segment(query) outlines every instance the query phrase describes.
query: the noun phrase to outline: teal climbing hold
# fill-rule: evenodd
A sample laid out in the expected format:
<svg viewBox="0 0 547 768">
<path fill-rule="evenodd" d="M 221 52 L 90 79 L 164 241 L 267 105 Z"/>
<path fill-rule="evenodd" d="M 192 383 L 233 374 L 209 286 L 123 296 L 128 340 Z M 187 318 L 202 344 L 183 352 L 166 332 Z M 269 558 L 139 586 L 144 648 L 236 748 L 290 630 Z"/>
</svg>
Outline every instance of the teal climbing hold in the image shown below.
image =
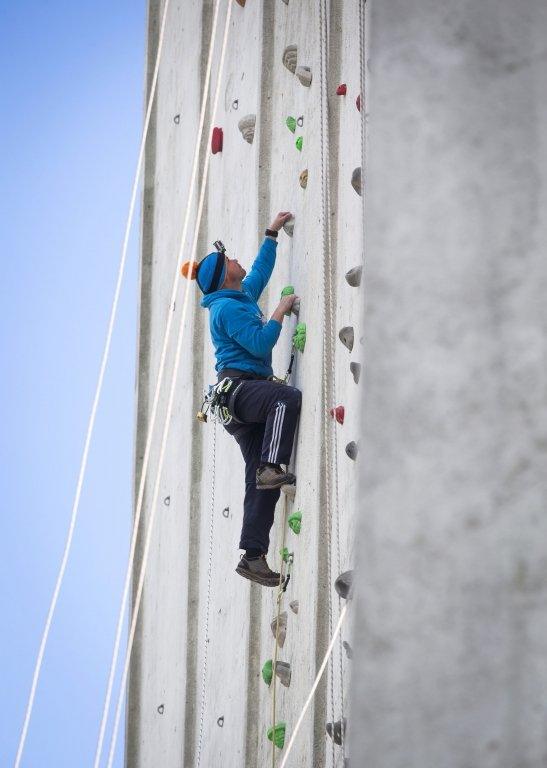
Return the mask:
<svg viewBox="0 0 547 768">
<path fill-rule="evenodd" d="M 281 721 L 274 726 L 275 727 L 270 727 L 267 732 L 267 736 L 269 740 L 273 742 L 279 749 L 283 749 L 284 745 L 286 726 L 286 722 Z"/>
<path fill-rule="evenodd" d="M 303 352 L 305 347 L 306 341 L 306 323 L 297 323 L 293 337 L 292 342 L 294 346 L 298 351 Z"/>
<path fill-rule="evenodd" d="M 288 520 L 288 524 L 291 529 L 295 534 L 299 534 L 301 530 L 302 513 L 300 511 L 296 511 L 289 516 Z"/>
<path fill-rule="evenodd" d="M 302 151 L 303 143 L 303 138 L 304 137 L 300 136 L 296 139 L 296 148 L 300 151 Z"/>
<path fill-rule="evenodd" d="M 282 558 L 285 563 L 288 563 L 292 555 L 289 551 L 287 547 L 282 547 L 279 552 Z"/>
<path fill-rule="evenodd" d="M 269 686 L 271 683 L 273 675 L 273 664 L 271 659 L 268 659 L 263 666 L 262 671 L 262 676 L 265 683 Z"/>
<path fill-rule="evenodd" d="M 286 125 L 292 133 L 296 133 L 295 132 L 297 126 L 297 122 L 295 118 L 291 116 L 288 116 L 286 120 Z"/>
</svg>

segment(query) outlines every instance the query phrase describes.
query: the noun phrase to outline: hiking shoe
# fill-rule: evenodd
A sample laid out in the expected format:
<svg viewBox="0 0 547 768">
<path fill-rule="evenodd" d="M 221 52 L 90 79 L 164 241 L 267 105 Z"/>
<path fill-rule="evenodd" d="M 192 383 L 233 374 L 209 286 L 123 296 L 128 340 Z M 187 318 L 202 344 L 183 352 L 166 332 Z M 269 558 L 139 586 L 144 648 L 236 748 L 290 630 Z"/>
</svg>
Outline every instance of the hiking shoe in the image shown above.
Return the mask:
<svg viewBox="0 0 547 768">
<path fill-rule="evenodd" d="M 263 586 L 274 587 L 278 586 L 280 582 L 280 574 L 271 570 L 267 563 L 265 553 L 255 558 L 248 558 L 243 554 L 238 565 L 235 570 L 240 575 Z"/>
<path fill-rule="evenodd" d="M 293 485 L 296 481 L 296 476 L 291 473 L 283 471 L 280 465 L 265 465 L 257 470 L 256 475 L 256 489 L 274 489 L 279 488 L 283 485 Z"/>
</svg>

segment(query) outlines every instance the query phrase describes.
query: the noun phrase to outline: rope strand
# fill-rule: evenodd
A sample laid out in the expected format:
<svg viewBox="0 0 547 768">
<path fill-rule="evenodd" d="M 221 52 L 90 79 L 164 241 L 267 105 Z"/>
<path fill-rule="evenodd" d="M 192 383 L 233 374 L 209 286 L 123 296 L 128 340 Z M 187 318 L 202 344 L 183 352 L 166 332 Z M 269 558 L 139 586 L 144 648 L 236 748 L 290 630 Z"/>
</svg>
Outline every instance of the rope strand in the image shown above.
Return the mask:
<svg viewBox="0 0 547 768">
<path fill-rule="evenodd" d="M 129 666 L 141 601 L 144 582 L 159 493 L 159 488 L 174 401 L 176 380 L 180 361 L 182 342 L 189 297 L 190 280 L 186 286 L 175 356 L 175 360 L 164 425 L 157 471 L 151 506 L 151 510 L 143 555 L 129 636 L 125 662 L 117 705 L 113 732 L 108 762 L 108 768 L 112 768 L 115 748 L 123 704 Z M 212 113 L 212 122 L 209 134 L 209 141 L 212 136 L 213 126 L 217 108 L 226 50 L 229 30 L 232 4 L 228 2 L 223 42 Z M 210 157 L 209 152 L 206 156 L 196 219 L 194 238 L 191 253 L 190 265 L 194 263 L 201 218 L 203 209 Z"/>
<path fill-rule="evenodd" d="M 167 14 L 170 0 L 166 0 L 163 13 L 158 43 L 158 47 L 140 144 L 138 159 L 133 183 L 120 260 L 117 279 L 99 373 L 85 440 L 68 531 L 62 558 L 41 641 L 33 675 L 32 683 L 15 761 L 15 768 L 19 768 L 24 750 L 42 664 L 52 622 L 70 553 L 79 507 L 84 478 L 86 471 L 89 452 L 99 402 L 102 391 L 105 372 L 109 356 L 114 326 L 125 268 L 129 240 L 142 168 L 153 102 L 155 97 L 159 68 L 163 46 Z"/>
<path fill-rule="evenodd" d="M 124 619 L 127 606 L 144 495 L 144 490 L 150 457 L 152 441 L 163 379 L 174 313 L 168 311 L 167 322 L 162 347 L 151 413 L 149 422 L 137 497 L 131 541 L 123 592 L 117 624 L 114 646 L 95 757 L 94 768 L 99 768 L 104 741 L 104 737 L 110 706 L 115 672 L 118 658 Z M 188 195 L 188 202 L 174 272 L 169 306 L 173 307 L 179 284 L 179 265 L 186 240 L 197 173 L 200 149 L 202 138 L 211 72 L 220 1 L 217 0 L 209 45 L 209 53 L 197 135 Z M 189 286 L 185 288 L 187 296 Z"/>
</svg>

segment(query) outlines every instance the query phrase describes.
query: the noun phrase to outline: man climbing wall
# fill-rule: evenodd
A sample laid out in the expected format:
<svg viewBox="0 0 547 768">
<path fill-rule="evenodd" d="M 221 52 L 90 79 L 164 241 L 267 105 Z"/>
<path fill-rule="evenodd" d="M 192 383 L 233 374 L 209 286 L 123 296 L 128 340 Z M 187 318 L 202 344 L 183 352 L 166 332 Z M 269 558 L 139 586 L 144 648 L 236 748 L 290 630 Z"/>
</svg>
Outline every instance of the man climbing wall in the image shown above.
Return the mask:
<svg viewBox="0 0 547 768">
<path fill-rule="evenodd" d="M 289 464 L 301 402 L 301 393 L 298 389 L 272 380 L 272 351 L 280 335 L 283 320 L 290 312 L 297 296 L 291 295 L 283 297 L 267 323 L 257 303 L 272 273 L 275 263 L 278 232 L 286 221 L 292 217 L 291 212 L 280 212 L 265 233 L 265 238 L 249 274 L 235 259 L 230 259 L 221 247 L 193 266 L 191 276 L 205 295 L 201 304 L 210 310 L 210 330 L 215 351 L 218 380 L 230 379 L 235 397 L 230 398 L 228 406 L 233 420 L 224 427 L 238 442 L 245 461 L 245 496 L 240 548 L 245 550 L 236 569 L 240 575 L 262 585 L 274 587 L 279 584 L 280 574 L 271 570 L 266 560 L 269 544 L 269 533 L 274 521 L 274 512 L 282 484 L 295 484 L 297 478 L 280 466 Z M 189 278 L 189 261 L 182 266 L 182 274 Z"/>
</svg>

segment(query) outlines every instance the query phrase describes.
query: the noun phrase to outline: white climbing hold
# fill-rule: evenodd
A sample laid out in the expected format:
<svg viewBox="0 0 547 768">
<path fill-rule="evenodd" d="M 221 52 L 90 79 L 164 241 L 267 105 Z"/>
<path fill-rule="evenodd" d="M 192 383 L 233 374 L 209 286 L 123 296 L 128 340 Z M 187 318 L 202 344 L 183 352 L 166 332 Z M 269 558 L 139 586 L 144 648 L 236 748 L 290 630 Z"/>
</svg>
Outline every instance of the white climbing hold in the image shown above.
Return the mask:
<svg viewBox="0 0 547 768">
<path fill-rule="evenodd" d="M 351 269 L 345 274 L 345 278 L 348 284 L 352 287 L 359 287 L 361 282 L 362 274 L 362 266 L 358 266 Z"/>
<path fill-rule="evenodd" d="M 362 194 L 361 171 L 361 167 L 358 167 L 353 170 L 351 181 L 351 184 L 355 191 L 360 195 Z"/>
<path fill-rule="evenodd" d="M 250 114 L 243 117 L 238 123 L 238 127 L 245 141 L 252 145 L 254 137 L 256 120 L 256 115 Z"/>
<path fill-rule="evenodd" d="M 283 53 L 282 60 L 284 65 L 290 72 L 294 74 L 296 69 L 297 63 L 297 45 L 291 44 L 285 48 Z"/>
<path fill-rule="evenodd" d="M 295 221 L 294 217 L 291 217 L 290 219 L 286 221 L 283 225 L 284 230 L 288 236 L 293 237 L 294 229 L 294 221 Z"/>
<path fill-rule="evenodd" d="M 347 326 L 342 328 L 339 332 L 339 338 L 342 343 L 347 347 L 350 352 L 352 351 L 354 343 L 354 330 L 352 326 Z"/>
<path fill-rule="evenodd" d="M 271 625 L 271 629 L 274 639 L 277 633 L 279 647 L 283 648 L 286 636 L 287 620 L 287 612 L 283 611 L 279 616 L 279 630 L 277 630 L 277 616 L 272 620 Z"/>
<path fill-rule="evenodd" d="M 299 608 L 299 602 L 298 600 L 294 600 L 290 602 L 289 605 L 292 611 L 296 614 L 298 614 Z"/>
<path fill-rule="evenodd" d="M 299 80 L 301 84 L 307 87 L 310 87 L 312 80 L 312 75 L 310 67 L 304 66 L 298 66 L 295 71 L 295 75 Z"/>
<path fill-rule="evenodd" d="M 281 486 L 281 491 L 286 495 L 289 500 L 294 501 L 296 493 L 296 487 L 294 484 L 290 485 L 286 484 Z"/>
</svg>

